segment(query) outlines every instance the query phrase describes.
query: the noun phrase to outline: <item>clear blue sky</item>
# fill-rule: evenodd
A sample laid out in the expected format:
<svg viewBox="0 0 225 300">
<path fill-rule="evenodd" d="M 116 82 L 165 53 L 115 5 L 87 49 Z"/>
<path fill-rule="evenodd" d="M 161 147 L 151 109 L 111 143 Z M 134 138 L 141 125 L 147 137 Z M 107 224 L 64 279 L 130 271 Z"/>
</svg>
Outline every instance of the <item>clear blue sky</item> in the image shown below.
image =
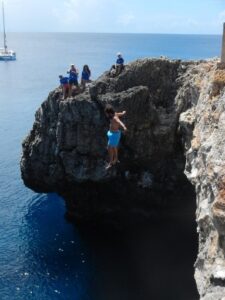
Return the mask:
<svg viewBox="0 0 225 300">
<path fill-rule="evenodd" d="M 42 31 L 53 32 L 104 32 L 163 33 L 190 33 L 213 34 L 222 34 L 222 23 L 225 22 L 225 0 L 4 0 L 5 4 L 7 31 Z M 2 24 L 0 24 L 0 31 L 2 31 Z"/>
</svg>

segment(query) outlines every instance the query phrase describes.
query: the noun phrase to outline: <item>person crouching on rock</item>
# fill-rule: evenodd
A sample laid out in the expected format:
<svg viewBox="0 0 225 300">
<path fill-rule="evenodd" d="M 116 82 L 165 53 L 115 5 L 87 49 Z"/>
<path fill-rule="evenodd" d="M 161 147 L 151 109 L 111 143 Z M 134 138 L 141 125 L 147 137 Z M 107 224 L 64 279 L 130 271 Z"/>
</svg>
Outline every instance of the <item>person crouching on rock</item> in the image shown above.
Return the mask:
<svg viewBox="0 0 225 300">
<path fill-rule="evenodd" d="M 69 91 L 69 82 L 68 84 L 69 80 L 68 77 L 64 77 L 61 75 L 59 75 L 60 85 L 62 89 L 63 95 L 63 99 L 66 99 L 68 91 Z"/>
<path fill-rule="evenodd" d="M 126 111 L 120 112 L 115 112 L 114 108 L 110 105 L 106 105 L 105 112 L 106 116 L 110 119 L 110 125 L 108 133 L 107 131 L 108 140 L 108 144 L 109 162 L 105 169 L 107 169 L 111 168 L 114 165 L 119 162 L 118 157 L 118 147 L 121 136 L 121 132 L 120 128 L 121 128 L 125 131 L 127 131 L 127 128 L 119 118 L 120 117 L 126 114 Z"/>
<path fill-rule="evenodd" d="M 69 74 L 69 97 L 73 96 L 72 95 L 73 84 L 74 85 L 75 85 L 77 89 L 79 89 L 78 82 L 78 72 L 74 65 L 75 64 L 71 64 L 71 68 L 69 69 L 67 73 Z"/>
<path fill-rule="evenodd" d="M 120 74 L 124 69 L 124 60 L 121 53 L 119 53 L 121 52 L 117 53 L 117 57 L 116 64 L 113 64 L 110 69 L 109 72 L 110 77 L 114 77 Z"/>
<path fill-rule="evenodd" d="M 84 65 L 83 68 L 81 79 L 81 85 L 83 90 L 85 89 L 86 83 L 87 83 L 91 82 L 90 78 L 91 74 L 91 72 L 88 66 L 89 65 Z"/>
<path fill-rule="evenodd" d="M 119 52 L 117 53 L 116 68 L 116 75 L 118 75 L 123 71 L 124 67 L 124 60 L 121 53 Z"/>
</svg>

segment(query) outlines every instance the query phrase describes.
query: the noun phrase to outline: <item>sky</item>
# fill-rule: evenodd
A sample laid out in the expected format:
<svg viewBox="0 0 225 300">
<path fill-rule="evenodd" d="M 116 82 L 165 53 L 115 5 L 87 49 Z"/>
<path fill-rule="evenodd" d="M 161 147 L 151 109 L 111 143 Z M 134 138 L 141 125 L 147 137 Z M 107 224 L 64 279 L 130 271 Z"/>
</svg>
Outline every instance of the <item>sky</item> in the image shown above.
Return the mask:
<svg viewBox="0 0 225 300">
<path fill-rule="evenodd" d="M 222 25 L 225 20 L 225 0 L 4 0 L 5 5 L 6 23 L 6 29 L 10 32 L 105 32 L 109 33 L 113 32 L 118 33 L 166 33 L 209 34 L 222 34 Z M 0 24 L 0 31 L 2 31 L 2 24 Z"/>
</svg>

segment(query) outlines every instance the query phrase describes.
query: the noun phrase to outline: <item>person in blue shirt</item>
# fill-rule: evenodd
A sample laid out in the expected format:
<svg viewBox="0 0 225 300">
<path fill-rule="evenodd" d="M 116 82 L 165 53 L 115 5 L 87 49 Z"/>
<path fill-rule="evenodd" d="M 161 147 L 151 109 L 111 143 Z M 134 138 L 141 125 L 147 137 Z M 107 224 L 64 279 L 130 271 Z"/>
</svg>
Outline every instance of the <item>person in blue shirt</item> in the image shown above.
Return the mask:
<svg viewBox="0 0 225 300">
<path fill-rule="evenodd" d="M 60 85 L 62 89 L 63 95 L 63 99 L 66 99 L 67 98 L 67 94 L 69 90 L 69 79 L 68 77 L 64 77 L 61 75 L 59 75 Z"/>
<path fill-rule="evenodd" d="M 119 52 L 117 53 L 116 68 L 116 75 L 118 75 L 123 71 L 124 67 L 124 60 L 121 53 Z"/>
<path fill-rule="evenodd" d="M 89 65 L 84 65 L 83 68 L 81 80 L 81 85 L 84 91 L 86 84 L 87 83 L 91 82 L 90 78 L 91 74 L 91 72 L 88 66 Z"/>
<path fill-rule="evenodd" d="M 76 69 L 74 64 L 71 64 L 71 66 L 69 70 L 67 72 L 69 75 L 69 97 L 73 96 L 72 95 L 72 91 L 74 84 L 78 90 L 79 89 L 78 80 L 78 70 Z"/>
<path fill-rule="evenodd" d="M 118 51 L 117 56 L 116 64 L 112 65 L 111 69 L 110 67 L 109 75 L 112 77 L 114 77 L 118 75 L 123 71 L 124 67 L 124 60 L 121 53 L 119 52 Z"/>
</svg>

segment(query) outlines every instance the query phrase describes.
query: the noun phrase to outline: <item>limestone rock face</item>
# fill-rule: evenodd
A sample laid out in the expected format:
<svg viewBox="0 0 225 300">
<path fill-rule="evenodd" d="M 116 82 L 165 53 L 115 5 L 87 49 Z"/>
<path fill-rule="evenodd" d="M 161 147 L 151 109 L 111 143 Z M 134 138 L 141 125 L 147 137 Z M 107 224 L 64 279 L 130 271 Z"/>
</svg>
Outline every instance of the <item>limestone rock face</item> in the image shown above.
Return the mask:
<svg viewBox="0 0 225 300">
<path fill-rule="evenodd" d="M 205 300 L 214 299 L 222 299 L 225 295 L 225 259 L 224 261 L 225 247 L 224 239 L 225 233 L 225 170 L 224 166 L 225 162 L 225 135 L 225 99 L 224 80 L 225 70 L 218 64 L 209 63 L 201 66 L 205 69 L 203 77 L 196 76 L 192 77 L 191 82 L 198 80 L 200 88 L 199 95 L 196 99 L 195 103 L 191 109 L 180 116 L 180 125 L 185 133 L 186 161 L 185 173 L 196 189 L 196 200 L 197 204 L 196 219 L 198 224 L 199 242 L 199 252 L 195 267 L 196 268 L 195 277 L 201 297 Z"/>
<path fill-rule="evenodd" d="M 178 60 L 156 59 L 144 59 L 130 63 L 118 77 L 112 79 L 107 72 L 91 85 L 87 91 L 63 102 L 60 89 L 54 90 L 36 113 L 33 128 L 23 143 L 23 153 L 21 161 L 22 178 L 27 186 L 38 192 L 56 192 L 65 198 L 67 215 L 73 221 L 107 220 L 127 216 L 150 216 L 154 208 L 174 201 L 177 193 L 182 193 L 185 202 L 185 188 L 190 189 L 187 178 L 196 189 L 196 218 L 199 236 L 199 251 L 195 266 L 195 278 L 201 299 L 207 300 L 216 299 L 221 300 L 225 295 L 225 172 L 224 164 L 225 158 L 224 138 L 225 134 L 225 70 L 216 60 L 193 62 L 183 62 Z M 117 111 L 126 110 L 127 114 L 122 118 L 129 131 L 121 139 L 120 157 L 121 163 L 109 170 L 105 170 L 107 155 L 107 135 L 108 121 L 104 114 L 104 108 L 107 103 L 111 103 Z"/>
</svg>

